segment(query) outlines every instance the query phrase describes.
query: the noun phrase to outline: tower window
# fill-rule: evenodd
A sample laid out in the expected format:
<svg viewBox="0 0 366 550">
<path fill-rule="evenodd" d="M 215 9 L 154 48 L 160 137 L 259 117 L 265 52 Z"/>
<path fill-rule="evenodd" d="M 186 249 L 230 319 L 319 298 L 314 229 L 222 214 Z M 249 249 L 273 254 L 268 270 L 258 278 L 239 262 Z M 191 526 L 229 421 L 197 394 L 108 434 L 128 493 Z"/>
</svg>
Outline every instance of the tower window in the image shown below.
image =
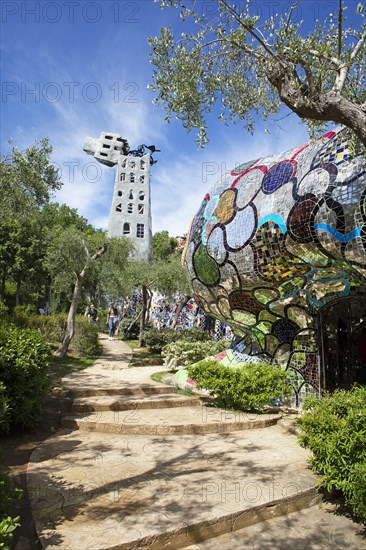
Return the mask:
<svg viewBox="0 0 366 550">
<path fill-rule="evenodd" d="M 142 201 L 145 199 L 145 195 L 144 191 L 139 191 L 139 200 Z"/>
<path fill-rule="evenodd" d="M 142 160 L 140 162 L 140 168 L 143 170 L 145 170 L 145 162 L 146 161 Z"/>
<path fill-rule="evenodd" d="M 118 196 L 121 197 L 122 197 L 123 194 L 121 190 L 118 190 L 117 193 Z"/>
<path fill-rule="evenodd" d="M 143 214 L 144 212 L 144 205 L 142 204 L 138 204 L 138 212 L 139 214 Z"/>
<path fill-rule="evenodd" d="M 137 238 L 143 238 L 144 236 L 144 224 L 137 224 L 137 232 L 136 234 Z"/>
<path fill-rule="evenodd" d="M 124 159 L 121 164 L 122 168 L 126 168 L 126 159 Z"/>
<path fill-rule="evenodd" d="M 132 214 L 133 212 L 133 204 L 131 203 L 130 202 L 127 206 L 127 213 Z"/>
<path fill-rule="evenodd" d="M 140 179 L 140 183 L 144 183 L 145 177 L 144 175 L 141 175 L 139 179 Z"/>
<path fill-rule="evenodd" d="M 117 212 L 122 212 L 122 203 L 118 203 L 120 204 L 117 204 L 116 209 Z"/>
<path fill-rule="evenodd" d="M 133 200 L 134 199 L 133 192 L 134 191 L 130 190 L 129 195 L 129 200 Z"/>
<path fill-rule="evenodd" d="M 130 234 L 130 224 L 126 222 L 123 225 L 123 235 L 127 235 Z"/>
<path fill-rule="evenodd" d="M 130 164 L 130 168 L 133 169 L 134 169 L 136 165 L 135 162 L 136 161 L 131 161 Z"/>
<path fill-rule="evenodd" d="M 133 183 L 135 182 L 135 176 L 133 172 L 131 172 L 130 175 L 130 182 Z"/>
<path fill-rule="evenodd" d="M 126 174 L 125 173 L 121 173 L 120 177 L 120 181 L 125 181 L 125 178 Z"/>
</svg>

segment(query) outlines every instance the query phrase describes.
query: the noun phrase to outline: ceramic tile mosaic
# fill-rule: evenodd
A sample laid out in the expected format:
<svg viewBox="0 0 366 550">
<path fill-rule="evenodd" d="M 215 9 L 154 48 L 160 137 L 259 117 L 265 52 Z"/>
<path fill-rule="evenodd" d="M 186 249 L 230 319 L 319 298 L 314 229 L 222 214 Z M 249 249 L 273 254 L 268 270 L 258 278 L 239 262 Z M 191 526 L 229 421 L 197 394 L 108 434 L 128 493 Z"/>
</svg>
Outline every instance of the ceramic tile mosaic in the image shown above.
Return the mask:
<svg viewBox="0 0 366 550">
<path fill-rule="evenodd" d="M 319 140 L 297 147 L 286 153 L 245 163 L 237 167 L 218 182 L 204 197 L 200 208 L 192 222 L 185 251 L 184 264 L 189 278 L 194 299 L 206 312 L 228 325 L 242 342 L 240 350 L 234 347 L 235 358 L 241 352 L 266 358 L 286 366 L 293 384 L 295 402 L 299 403 L 305 395 L 318 393 L 319 385 L 317 339 L 317 322 L 319 310 L 334 300 L 364 292 L 365 285 L 366 251 L 366 169 L 364 157 L 353 155 L 349 133 L 343 129 L 327 133 Z"/>
</svg>

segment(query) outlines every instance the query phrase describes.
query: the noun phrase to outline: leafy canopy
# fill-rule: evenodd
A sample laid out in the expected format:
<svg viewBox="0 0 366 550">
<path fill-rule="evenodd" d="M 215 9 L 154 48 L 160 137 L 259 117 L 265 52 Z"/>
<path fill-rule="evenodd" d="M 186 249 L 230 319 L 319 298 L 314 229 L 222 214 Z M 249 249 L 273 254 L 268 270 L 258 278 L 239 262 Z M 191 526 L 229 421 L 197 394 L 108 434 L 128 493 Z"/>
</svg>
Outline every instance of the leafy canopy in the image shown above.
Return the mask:
<svg viewBox="0 0 366 550">
<path fill-rule="evenodd" d="M 236 4 L 223 0 L 202 3 L 189 0 L 159 0 L 162 8 L 170 6 L 180 9 L 180 18 L 192 32 L 184 32 L 177 40 L 170 27 L 162 28 L 159 36 L 149 38 L 151 62 L 155 67 L 150 88 L 156 94 L 154 102 L 163 105 L 169 122 L 173 112 L 187 130 L 198 129 L 197 142 L 201 147 L 207 143 L 207 117 L 216 102 L 220 104 L 219 118 L 225 121 L 243 122 L 249 131 L 253 131 L 256 115 L 266 120 L 279 111 L 283 103 L 308 124 L 310 131 L 323 130 L 326 123 L 330 121 L 348 126 L 366 146 L 366 95 L 365 84 L 366 62 L 366 27 L 362 4 L 349 3 L 353 14 L 352 24 L 346 19 L 347 6 L 340 0 L 337 15 L 330 14 L 323 20 L 316 20 L 312 29 L 308 31 L 302 21 L 296 23 L 294 15 L 299 4 L 306 10 L 306 4 L 295 0 L 285 16 L 277 14 L 265 20 L 255 14 L 250 0 Z"/>
</svg>

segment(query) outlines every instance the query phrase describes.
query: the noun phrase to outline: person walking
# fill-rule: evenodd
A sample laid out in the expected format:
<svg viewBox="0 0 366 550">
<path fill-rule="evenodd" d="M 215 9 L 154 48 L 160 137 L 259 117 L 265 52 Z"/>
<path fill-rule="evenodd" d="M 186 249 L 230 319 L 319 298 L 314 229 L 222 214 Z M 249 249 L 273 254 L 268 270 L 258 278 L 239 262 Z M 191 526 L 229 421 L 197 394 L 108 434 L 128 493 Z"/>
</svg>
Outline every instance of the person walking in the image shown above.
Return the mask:
<svg viewBox="0 0 366 550">
<path fill-rule="evenodd" d="M 108 311 L 106 324 L 108 325 L 109 329 L 109 341 L 114 340 L 114 337 L 118 322 L 118 311 L 116 305 L 112 302 L 111 305 Z"/>
<path fill-rule="evenodd" d="M 92 321 L 95 323 L 99 320 L 98 313 L 98 312 L 94 305 L 92 303 L 87 309 L 85 313 L 85 317 L 86 316 Z"/>
</svg>

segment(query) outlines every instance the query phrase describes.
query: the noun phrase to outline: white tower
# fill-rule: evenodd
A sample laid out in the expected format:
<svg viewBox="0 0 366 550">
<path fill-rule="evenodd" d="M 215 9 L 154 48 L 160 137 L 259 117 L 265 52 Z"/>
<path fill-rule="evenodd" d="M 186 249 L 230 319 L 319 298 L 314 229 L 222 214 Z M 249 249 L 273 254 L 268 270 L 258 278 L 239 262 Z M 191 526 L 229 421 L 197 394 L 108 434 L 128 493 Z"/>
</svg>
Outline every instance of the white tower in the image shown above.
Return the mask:
<svg viewBox="0 0 366 550">
<path fill-rule="evenodd" d="M 111 167 L 117 165 L 115 183 L 108 225 L 109 235 L 113 237 L 124 236 L 133 239 L 135 250 L 132 256 L 136 259 L 149 259 L 151 252 L 152 229 L 151 216 L 150 181 L 150 174 L 151 158 L 149 153 L 141 156 L 128 156 L 130 149 L 127 141 L 117 134 L 102 132 L 99 139 L 93 138 L 86 138 L 83 149 L 87 154 L 91 154 L 101 163 Z"/>
</svg>

